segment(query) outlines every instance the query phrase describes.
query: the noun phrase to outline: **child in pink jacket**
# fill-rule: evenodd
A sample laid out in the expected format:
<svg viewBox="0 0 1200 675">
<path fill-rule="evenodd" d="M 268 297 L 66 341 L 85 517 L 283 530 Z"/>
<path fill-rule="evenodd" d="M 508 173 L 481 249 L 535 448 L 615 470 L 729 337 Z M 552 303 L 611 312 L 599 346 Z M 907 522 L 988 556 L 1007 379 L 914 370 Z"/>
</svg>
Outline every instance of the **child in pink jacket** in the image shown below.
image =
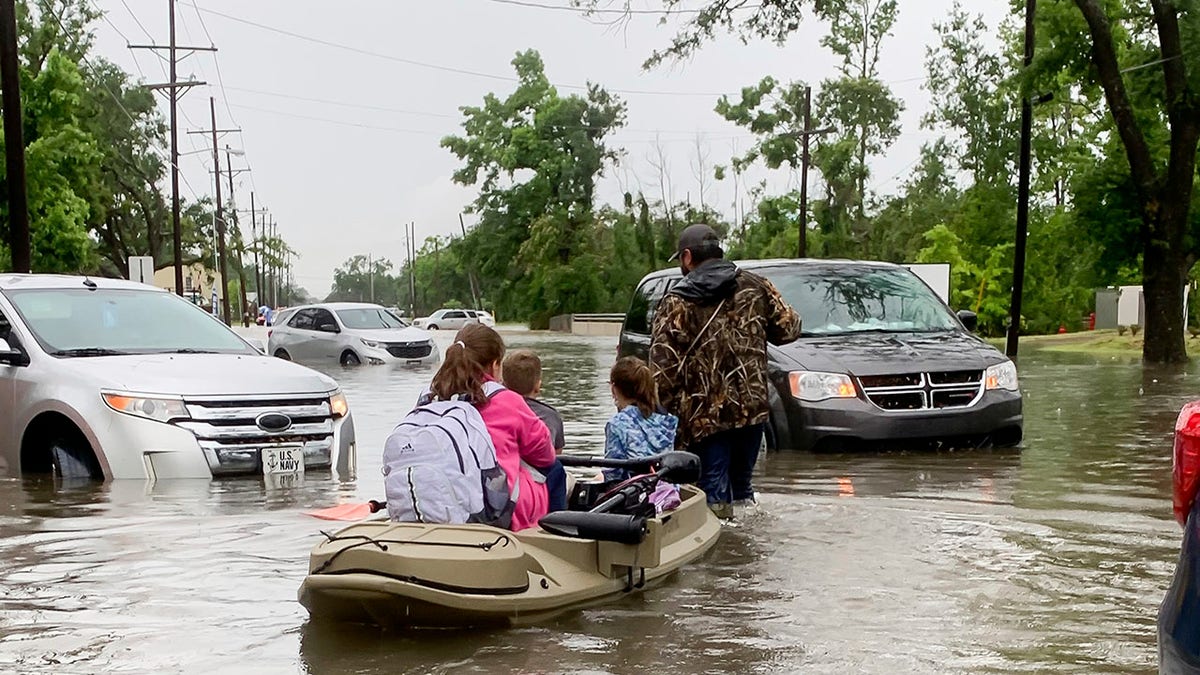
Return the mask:
<svg viewBox="0 0 1200 675">
<path fill-rule="evenodd" d="M 482 324 L 472 322 L 459 331 L 453 344 L 446 350 L 442 364 L 430 385 L 431 392 L 438 399 L 447 400 L 456 395 L 467 395 L 479 411 L 495 447 L 498 462 L 507 473 L 510 491 L 519 483 L 519 492 L 512 521 L 512 530 L 517 531 L 536 526 L 539 519 L 548 513 L 552 504 L 565 504 L 565 475 L 557 459 L 549 431 L 520 395 L 507 389 L 497 392 L 489 399 L 483 394 L 483 384 L 498 377 L 505 349 L 502 339 L 494 330 Z M 557 494 L 549 494 L 548 482 Z"/>
</svg>

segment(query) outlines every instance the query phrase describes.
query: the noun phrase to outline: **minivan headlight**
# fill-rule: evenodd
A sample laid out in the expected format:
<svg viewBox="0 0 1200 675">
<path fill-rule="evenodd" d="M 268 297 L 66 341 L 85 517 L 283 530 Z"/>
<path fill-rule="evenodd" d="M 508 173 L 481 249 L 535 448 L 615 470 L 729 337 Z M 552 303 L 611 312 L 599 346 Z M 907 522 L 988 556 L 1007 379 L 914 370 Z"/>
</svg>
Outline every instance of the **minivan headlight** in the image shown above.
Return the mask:
<svg viewBox="0 0 1200 675">
<path fill-rule="evenodd" d="M 104 392 L 102 396 L 106 404 L 115 411 L 161 422 L 168 423 L 177 420 L 191 418 L 186 407 L 181 399 L 175 398 L 150 397 L 112 392 Z"/>
<path fill-rule="evenodd" d="M 985 376 L 986 390 L 1003 389 L 1016 392 L 1019 388 L 1017 369 L 1015 363 L 1010 360 L 987 368 Z"/>
<path fill-rule="evenodd" d="M 807 371 L 794 371 L 789 374 L 789 379 L 791 392 L 794 397 L 803 401 L 815 402 L 833 398 L 853 398 L 857 395 L 854 385 L 849 376 L 845 374 Z"/>
<path fill-rule="evenodd" d="M 344 417 L 349 413 L 348 403 L 343 393 L 340 390 L 333 393 L 329 398 L 331 413 L 334 418 L 339 418 Z"/>
</svg>

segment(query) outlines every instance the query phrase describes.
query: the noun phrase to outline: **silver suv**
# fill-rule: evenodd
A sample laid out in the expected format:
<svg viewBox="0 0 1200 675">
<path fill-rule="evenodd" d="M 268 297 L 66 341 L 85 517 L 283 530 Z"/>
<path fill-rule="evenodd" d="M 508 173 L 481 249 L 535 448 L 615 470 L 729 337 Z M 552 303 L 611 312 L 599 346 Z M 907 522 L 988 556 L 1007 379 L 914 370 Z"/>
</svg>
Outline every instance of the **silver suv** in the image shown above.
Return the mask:
<svg viewBox="0 0 1200 675">
<path fill-rule="evenodd" d="M 202 310 L 169 292 L 129 281 L 46 275 L 0 275 L 0 474 L 53 473 L 67 478 L 124 479 L 204 478 L 227 475 L 300 475 L 307 469 L 335 468 L 343 478 L 355 472 L 355 434 L 346 400 L 332 379 L 304 367 L 271 358 Z"/>
<path fill-rule="evenodd" d="M 267 353 L 288 360 L 312 361 L 325 360 L 338 362 L 345 366 L 395 364 L 434 364 L 440 360 L 440 353 L 430 334 L 425 330 L 411 326 L 382 306 L 365 303 L 326 303 L 288 309 L 280 314 L 269 334 Z"/>
</svg>

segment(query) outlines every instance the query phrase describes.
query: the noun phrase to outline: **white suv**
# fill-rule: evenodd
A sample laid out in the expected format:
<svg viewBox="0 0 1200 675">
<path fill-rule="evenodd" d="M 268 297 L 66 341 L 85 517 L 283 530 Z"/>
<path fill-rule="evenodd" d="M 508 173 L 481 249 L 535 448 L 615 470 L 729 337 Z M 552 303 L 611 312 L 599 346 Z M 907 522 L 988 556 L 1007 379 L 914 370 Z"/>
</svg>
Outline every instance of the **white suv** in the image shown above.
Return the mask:
<svg viewBox="0 0 1200 675">
<path fill-rule="evenodd" d="M 267 354 L 289 360 L 334 360 L 345 366 L 364 364 L 436 364 L 440 359 L 440 353 L 430 334 L 425 330 L 410 326 L 382 306 L 363 303 L 327 303 L 294 308 L 282 313 L 269 333 Z"/>
<path fill-rule="evenodd" d="M 270 357 L 199 308 L 166 291 L 127 281 L 64 276 L 0 274 L 0 475 L 53 473 L 65 478 L 124 479 L 205 478 L 224 475 L 301 474 L 307 469 L 334 468 L 345 478 L 355 472 L 355 434 L 347 402 L 333 380 L 310 369 Z"/>
<path fill-rule="evenodd" d="M 461 309 L 439 309 L 428 317 L 416 319 L 413 323 L 416 327 L 432 330 L 452 330 L 457 331 L 469 323 L 479 322 L 474 311 Z"/>
</svg>

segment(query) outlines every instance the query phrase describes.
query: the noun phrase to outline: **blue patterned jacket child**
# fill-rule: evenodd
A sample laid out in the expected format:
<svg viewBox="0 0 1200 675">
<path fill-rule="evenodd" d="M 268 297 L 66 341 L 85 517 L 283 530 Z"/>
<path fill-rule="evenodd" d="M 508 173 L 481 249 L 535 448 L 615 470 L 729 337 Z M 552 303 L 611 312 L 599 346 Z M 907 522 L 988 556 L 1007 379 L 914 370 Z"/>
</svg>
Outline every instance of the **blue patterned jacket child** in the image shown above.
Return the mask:
<svg viewBox="0 0 1200 675">
<path fill-rule="evenodd" d="M 611 418 L 606 426 L 605 441 L 605 454 L 607 458 L 622 459 L 652 456 L 673 450 L 678 421 L 675 416 L 660 410 L 645 418 L 636 405 L 628 405 Z M 621 469 L 604 469 L 605 480 L 621 480 L 632 476 L 628 471 Z"/>
</svg>

